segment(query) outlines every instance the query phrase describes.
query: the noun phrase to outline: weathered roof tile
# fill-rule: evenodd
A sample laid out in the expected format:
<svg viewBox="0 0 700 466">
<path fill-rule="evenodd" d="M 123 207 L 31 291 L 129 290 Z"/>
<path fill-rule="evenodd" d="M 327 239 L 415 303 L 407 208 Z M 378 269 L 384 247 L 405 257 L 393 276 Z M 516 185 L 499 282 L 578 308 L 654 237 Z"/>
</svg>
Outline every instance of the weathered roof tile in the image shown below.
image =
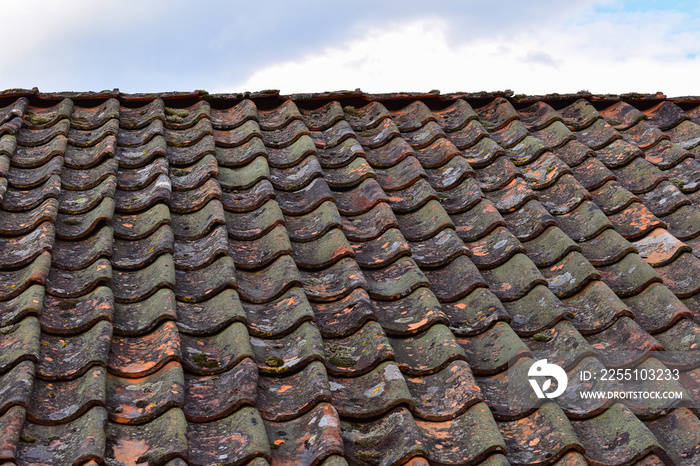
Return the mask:
<svg viewBox="0 0 700 466">
<path fill-rule="evenodd" d="M 246 358 L 232 368 L 222 373 L 210 375 L 202 375 L 185 372 L 185 389 L 184 394 L 185 400 L 184 413 L 189 422 L 207 422 L 226 417 L 245 405 L 255 405 L 257 394 L 257 388 L 259 375 L 257 366 L 250 358 Z"/>
<path fill-rule="evenodd" d="M 697 415 L 666 400 L 618 405 L 612 400 L 578 400 L 571 391 L 554 403 L 533 399 L 527 373 L 542 350 L 568 371 L 571 387 L 595 390 L 618 386 L 576 379 L 577 372 L 639 365 L 648 370 L 680 369 L 681 381 L 664 381 L 663 390 L 681 390 L 687 398 L 700 394 L 697 356 L 700 283 L 695 283 L 700 230 L 697 109 L 690 102 L 657 97 L 650 103 L 630 96 L 511 97 L 482 94 L 371 95 L 359 92 L 288 96 L 271 93 L 207 96 L 203 93 L 69 97 L 36 93 L 27 99 L 8 92 L 0 117 L 0 347 L 0 462 L 199 464 L 408 464 L 647 464 L 692 461 Z"/>
</svg>

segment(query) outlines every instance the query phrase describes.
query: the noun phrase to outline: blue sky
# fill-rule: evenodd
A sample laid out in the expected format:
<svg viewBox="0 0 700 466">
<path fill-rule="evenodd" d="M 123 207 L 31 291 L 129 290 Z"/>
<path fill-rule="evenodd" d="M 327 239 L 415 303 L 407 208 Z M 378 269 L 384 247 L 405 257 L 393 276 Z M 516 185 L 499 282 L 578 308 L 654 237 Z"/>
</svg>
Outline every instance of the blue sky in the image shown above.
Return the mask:
<svg viewBox="0 0 700 466">
<path fill-rule="evenodd" d="M 0 59 L 0 88 L 37 87 L 43 91 L 120 89 L 125 92 L 188 91 L 231 92 L 280 89 L 282 93 L 313 92 L 360 88 L 366 92 L 511 90 L 529 94 L 574 92 L 585 89 L 596 93 L 663 92 L 670 96 L 700 95 L 697 76 L 700 69 L 700 11 L 697 2 L 582 0 L 576 2 L 503 0 L 401 1 L 364 0 L 337 2 L 312 0 L 252 2 L 163 0 L 106 2 L 81 0 L 20 2 L 3 0 L 4 36 L 11 37 Z"/>
</svg>

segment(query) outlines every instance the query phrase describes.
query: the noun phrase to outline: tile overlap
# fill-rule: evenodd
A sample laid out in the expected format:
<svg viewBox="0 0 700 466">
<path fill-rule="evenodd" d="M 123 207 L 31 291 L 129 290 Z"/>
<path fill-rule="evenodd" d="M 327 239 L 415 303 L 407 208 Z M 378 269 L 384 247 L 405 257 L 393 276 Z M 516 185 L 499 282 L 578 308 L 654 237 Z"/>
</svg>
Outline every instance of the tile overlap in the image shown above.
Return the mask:
<svg viewBox="0 0 700 466">
<path fill-rule="evenodd" d="M 116 93 L 66 96 L 6 90 L 0 114 L 0 464 L 315 465 L 697 464 L 700 426 L 696 411 L 659 400 L 630 408 L 611 401 L 556 399 L 532 405 L 507 402 L 507 387 L 519 381 L 527 398 L 527 373 L 538 350 L 558 351 L 557 363 L 570 373 L 638 363 L 649 370 L 679 369 L 682 378 L 666 387 L 700 398 L 700 324 L 700 101 L 650 96 L 550 96 L 517 98 L 492 94 L 434 95 L 338 93 L 281 97 L 276 94 L 209 96 L 205 94 L 120 95 Z M 609 349 L 641 351 L 626 358 L 602 353 Z"/>
</svg>

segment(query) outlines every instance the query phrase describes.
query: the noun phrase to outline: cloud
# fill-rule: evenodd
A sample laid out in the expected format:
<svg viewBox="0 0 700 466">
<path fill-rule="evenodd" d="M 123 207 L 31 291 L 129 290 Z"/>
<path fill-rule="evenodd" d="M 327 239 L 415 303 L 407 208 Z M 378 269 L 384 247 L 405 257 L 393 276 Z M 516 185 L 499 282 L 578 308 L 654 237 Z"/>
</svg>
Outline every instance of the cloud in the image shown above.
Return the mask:
<svg viewBox="0 0 700 466">
<path fill-rule="evenodd" d="M 237 90 L 251 90 L 259 86 L 266 88 L 280 87 L 279 76 L 286 76 L 282 92 L 305 92 L 327 90 L 360 88 L 369 92 L 426 91 L 437 88 L 444 92 L 466 90 L 475 91 L 511 88 L 519 82 L 531 86 L 537 82 L 539 73 L 551 72 L 552 65 L 559 61 L 549 54 L 531 52 L 532 48 L 540 50 L 541 44 L 530 39 L 526 43 L 499 38 L 480 38 L 461 43 L 451 42 L 448 37 L 449 22 L 435 19 L 409 22 L 390 30 L 373 28 L 362 38 L 349 41 L 341 46 L 330 46 L 319 52 L 265 67 L 250 76 Z"/>
<path fill-rule="evenodd" d="M 1 83 L 5 87 L 38 87 L 46 91 L 69 90 L 99 90 L 120 87 L 123 91 L 184 90 L 219 87 L 223 83 L 230 86 L 245 82 L 246 78 L 271 63 L 281 63 L 314 54 L 328 47 L 340 47 L 378 31 L 391 31 L 420 20 L 442 21 L 444 44 L 450 46 L 494 34 L 526 28 L 538 20 L 555 21 L 591 4 L 592 0 L 579 1 L 573 6 L 554 0 L 541 0 L 536 6 L 512 0 L 491 2 L 485 0 L 426 2 L 422 0 L 387 1 L 357 0 L 351 4 L 330 3 L 320 0 L 268 1 L 264 12 L 258 3 L 215 0 L 186 1 L 182 0 L 123 0 L 118 3 L 92 0 L 35 0 L 31 2 L 5 2 L 3 12 L 5 18 L 13 18 L 3 24 L 4 36 L 13 38 L 13 47 L 6 48 L 0 62 Z M 275 87 L 286 87 L 281 77 Z"/>
<path fill-rule="evenodd" d="M 700 26 L 697 11 L 631 9 L 621 0 L 586 0 L 575 2 L 544 0 L 538 2 L 469 0 L 448 0 L 443 2 L 358 0 L 350 6 L 313 0 L 267 2 L 264 14 L 254 2 L 159 0 L 122 0 L 117 8 L 112 2 L 80 0 L 39 0 L 4 4 L 4 36 L 14 39 L 0 59 L 0 87 L 38 87 L 43 91 L 120 89 L 127 92 L 206 89 L 212 92 L 279 88 L 284 92 L 315 91 L 362 88 L 374 92 L 393 92 L 399 90 L 493 90 L 509 88 L 522 93 L 571 92 L 585 87 L 595 92 L 662 91 L 672 94 L 698 93 L 689 77 L 696 71 L 700 54 Z"/>
<path fill-rule="evenodd" d="M 693 82 L 689 78 L 700 64 L 695 55 L 700 49 L 700 28 L 694 30 L 686 25 L 692 20 L 687 13 L 668 11 L 627 12 L 623 10 L 600 12 L 592 8 L 576 16 L 561 16 L 559 22 L 543 22 L 513 29 L 494 27 L 491 34 L 466 36 L 457 41 L 450 32 L 454 29 L 454 20 L 446 17 L 409 21 L 391 28 L 381 27 L 368 28 L 363 36 L 291 59 L 265 66 L 234 87 L 239 91 L 260 88 L 280 88 L 284 92 L 302 92 L 361 88 L 369 92 L 424 91 L 437 88 L 443 91 L 513 90 L 519 93 L 537 94 L 574 92 L 585 88 L 597 93 L 652 92 L 663 91 L 670 95 L 698 94 Z M 286 77 L 281 84 L 279 76 Z"/>
<path fill-rule="evenodd" d="M 557 68 L 559 61 L 552 58 L 552 56 L 545 52 L 541 51 L 535 52 L 532 51 L 527 53 L 527 54 L 523 59 L 524 62 L 545 65 Z"/>
</svg>

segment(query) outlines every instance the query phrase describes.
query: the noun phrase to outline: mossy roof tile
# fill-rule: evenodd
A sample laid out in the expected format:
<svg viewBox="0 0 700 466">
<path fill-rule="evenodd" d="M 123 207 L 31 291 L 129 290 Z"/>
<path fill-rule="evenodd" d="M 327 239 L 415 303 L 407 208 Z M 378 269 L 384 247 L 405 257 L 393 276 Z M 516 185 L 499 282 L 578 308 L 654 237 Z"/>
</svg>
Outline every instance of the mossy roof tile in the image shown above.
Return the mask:
<svg viewBox="0 0 700 466">
<path fill-rule="evenodd" d="M 29 99 L 8 93 L 0 117 L 0 373 L 0 462 L 203 464 L 410 464 L 564 464 L 681 461 L 692 451 L 696 413 L 671 409 L 668 402 L 631 403 L 629 412 L 607 399 L 574 403 L 570 394 L 552 402 L 533 402 L 527 373 L 540 349 L 554 352 L 551 359 L 569 369 L 570 383 L 579 388 L 604 388 L 591 382 L 574 381 L 577 371 L 640 365 L 647 369 L 679 368 L 682 378 L 663 387 L 698 397 L 698 362 L 692 350 L 700 335 L 696 254 L 700 230 L 697 108 L 690 102 L 655 96 L 595 96 L 587 94 L 517 98 L 504 94 L 367 94 L 357 91 L 281 97 L 278 91 L 212 96 L 205 93 L 48 95 L 33 90 Z M 616 358 L 632 346 L 642 352 Z"/>
</svg>

